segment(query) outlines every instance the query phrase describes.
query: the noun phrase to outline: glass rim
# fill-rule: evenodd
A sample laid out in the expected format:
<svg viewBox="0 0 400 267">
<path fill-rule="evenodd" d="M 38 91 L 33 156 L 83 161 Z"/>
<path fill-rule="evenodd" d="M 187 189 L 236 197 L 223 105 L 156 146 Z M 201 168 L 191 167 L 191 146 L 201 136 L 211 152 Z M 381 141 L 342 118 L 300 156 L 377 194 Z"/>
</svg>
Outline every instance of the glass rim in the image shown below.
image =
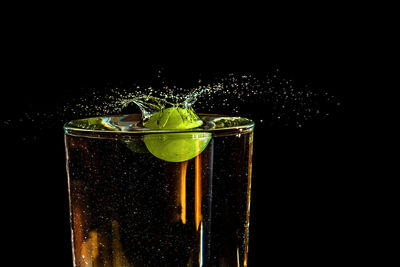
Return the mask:
<svg viewBox="0 0 400 267">
<path fill-rule="evenodd" d="M 237 125 L 215 128 L 203 128 L 204 124 L 200 127 L 188 129 L 157 129 L 141 128 L 134 130 L 90 129 L 75 127 L 71 124 L 88 119 L 96 119 L 120 117 L 135 117 L 141 120 L 141 114 L 117 114 L 113 115 L 89 117 L 85 118 L 72 120 L 65 123 L 63 127 L 65 135 L 93 136 L 101 137 L 109 135 L 118 136 L 129 136 L 149 134 L 174 133 L 186 133 L 190 132 L 197 133 L 201 133 L 208 132 L 206 133 L 239 132 L 245 132 L 252 131 L 254 127 L 254 121 L 243 117 L 237 116 L 227 116 L 218 114 L 198 113 L 197 115 L 202 118 L 214 118 L 214 120 L 219 119 L 234 119 L 243 121 L 241 124 Z M 213 120 L 211 120 L 205 124 L 207 125 L 209 123 L 213 124 Z"/>
</svg>

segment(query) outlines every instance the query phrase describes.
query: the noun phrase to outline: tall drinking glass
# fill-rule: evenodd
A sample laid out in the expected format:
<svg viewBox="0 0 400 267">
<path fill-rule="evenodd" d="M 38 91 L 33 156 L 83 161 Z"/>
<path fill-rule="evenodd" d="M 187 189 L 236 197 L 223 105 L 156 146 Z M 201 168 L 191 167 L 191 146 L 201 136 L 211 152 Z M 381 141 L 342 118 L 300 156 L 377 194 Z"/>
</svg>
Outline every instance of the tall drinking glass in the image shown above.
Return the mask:
<svg viewBox="0 0 400 267">
<path fill-rule="evenodd" d="M 207 266 L 247 266 L 248 256 L 250 199 L 254 123 L 250 120 L 238 117 L 225 117 L 217 115 L 199 114 L 204 123 L 201 127 L 185 130 L 153 130 L 142 127 L 140 114 L 91 118 L 72 121 L 64 125 L 65 135 L 66 161 L 68 181 L 73 259 L 74 267 L 88 266 L 133 267 L 190 266 L 194 267 Z"/>
</svg>

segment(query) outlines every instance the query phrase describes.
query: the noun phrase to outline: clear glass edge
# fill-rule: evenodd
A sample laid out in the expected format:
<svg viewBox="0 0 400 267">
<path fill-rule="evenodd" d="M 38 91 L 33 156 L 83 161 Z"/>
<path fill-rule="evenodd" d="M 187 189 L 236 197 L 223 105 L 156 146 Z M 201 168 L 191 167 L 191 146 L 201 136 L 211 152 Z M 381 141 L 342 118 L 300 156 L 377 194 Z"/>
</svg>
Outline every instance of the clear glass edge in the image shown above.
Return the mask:
<svg viewBox="0 0 400 267">
<path fill-rule="evenodd" d="M 218 117 L 242 118 L 248 120 L 250 123 L 244 125 L 227 127 L 217 128 L 203 129 L 198 127 L 189 129 L 178 129 L 180 130 L 172 129 L 146 129 L 135 131 L 125 131 L 105 130 L 87 129 L 71 127 L 66 125 L 75 121 L 74 119 L 63 124 L 64 133 L 67 134 L 79 133 L 86 134 L 84 133 L 91 134 L 106 134 L 129 135 L 151 134 L 162 133 L 170 133 L 193 132 L 213 132 L 228 131 L 241 130 L 239 129 L 246 130 L 252 130 L 255 125 L 254 121 L 250 119 L 238 116 L 230 116 L 218 115 Z M 214 116 L 218 114 L 202 114 L 198 114 L 201 116 L 203 115 L 208 116 Z M 121 115 L 111 115 L 108 117 L 116 116 L 135 115 L 133 114 L 125 114 Z M 83 119 L 96 118 L 98 117 L 89 117 L 87 118 L 81 118 Z M 80 121 L 81 119 L 75 119 Z M 103 116 L 97 116 L 100 117 L 105 117 Z"/>
</svg>

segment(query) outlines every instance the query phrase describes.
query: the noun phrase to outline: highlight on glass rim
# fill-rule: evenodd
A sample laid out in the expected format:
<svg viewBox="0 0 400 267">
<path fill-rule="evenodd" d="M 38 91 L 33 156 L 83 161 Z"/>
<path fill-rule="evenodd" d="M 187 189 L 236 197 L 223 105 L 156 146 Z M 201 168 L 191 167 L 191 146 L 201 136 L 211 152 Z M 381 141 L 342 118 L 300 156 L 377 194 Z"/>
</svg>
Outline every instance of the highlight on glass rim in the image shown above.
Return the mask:
<svg viewBox="0 0 400 267">
<path fill-rule="evenodd" d="M 185 97 L 169 99 L 151 96 L 141 96 L 125 100 L 125 104 L 135 103 L 140 109 L 142 114 L 126 114 L 86 118 L 70 121 L 64 125 L 69 192 L 73 258 L 74 266 L 122 266 L 127 267 L 146 266 L 248 266 L 248 258 L 250 206 L 252 171 L 253 137 L 254 121 L 239 116 L 231 117 L 215 114 L 197 114 L 192 107 L 200 93 L 195 91 Z"/>
</svg>

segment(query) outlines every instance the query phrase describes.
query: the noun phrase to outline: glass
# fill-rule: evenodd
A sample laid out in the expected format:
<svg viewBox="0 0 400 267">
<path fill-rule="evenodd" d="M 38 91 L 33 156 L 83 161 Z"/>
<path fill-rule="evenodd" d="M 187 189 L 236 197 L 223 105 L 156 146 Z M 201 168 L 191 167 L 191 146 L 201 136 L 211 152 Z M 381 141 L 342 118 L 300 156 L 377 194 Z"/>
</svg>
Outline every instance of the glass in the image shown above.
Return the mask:
<svg viewBox="0 0 400 267">
<path fill-rule="evenodd" d="M 250 197 L 254 123 L 250 120 L 238 117 L 225 117 L 217 115 L 199 114 L 204 123 L 202 127 L 185 130 L 152 130 L 141 127 L 141 116 L 137 114 L 130 115 L 92 118 L 72 121 L 64 125 L 73 255 L 74 266 L 152 267 L 169 266 L 247 266 L 249 231 Z"/>
</svg>

